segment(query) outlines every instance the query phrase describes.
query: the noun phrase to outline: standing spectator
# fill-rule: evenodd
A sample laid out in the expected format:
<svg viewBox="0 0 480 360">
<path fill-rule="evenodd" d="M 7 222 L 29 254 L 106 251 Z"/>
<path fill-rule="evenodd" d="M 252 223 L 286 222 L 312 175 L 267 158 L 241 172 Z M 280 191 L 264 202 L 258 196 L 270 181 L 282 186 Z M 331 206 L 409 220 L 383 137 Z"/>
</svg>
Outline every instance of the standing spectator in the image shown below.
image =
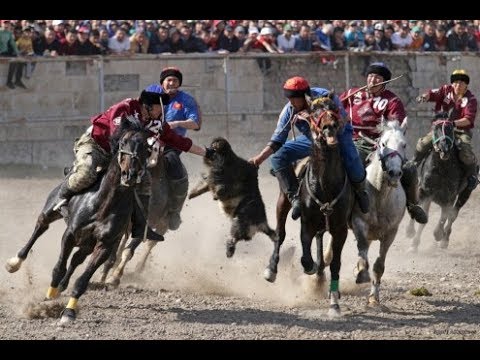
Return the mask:
<svg viewBox="0 0 480 360">
<path fill-rule="evenodd" d="M 130 41 L 129 39 L 126 35 L 126 30 L 123 28 L 118 28 L 114 36 L 109 39 L 108 47 L 111 52 L 112 55 L 126 55 L 130 54 Z"/>
<path fill-rule="evenodd" d="M 344 33 L 344 29 L 341 27 L 335 27 L 333 31 L 333 36 L 332 34 L 331 41 L 332 51 L 338 51 L 347 50 L 347 47 L 345 42 Z"/>
<path fill-rule="evenodd" d="M 50 29 L 47 29 L 45 33 L 45 49 L 44 56 L 50 56 L 55 57 L 59 55 L 60 53 L 60 49 L 61 45 L 59 40 L 56 37 L 56 35 L 54 31 Z"/>
<path fill-rule="evenodd" d="M 277 38 L 277 44 L 279 49 L 286 53 L 288 53 L 294 51 L 295 42 L 295 38 L 293 35 L 293 33 L 291 25 L 287 23 L 283 27 L 283 32 Z"/>
<path fill-rule="evenodd" d="M 423 38 L 423 42 L 422 47 L 423 51 L 437 51 L 436 42 L 436 37 L 435 32 L 436 28 L 435 23 L 431 22 L 430 22 L 426 24 L 424 29 L 425 31 Z"/>
<path fill-rule="evenodd" d="M 468 51 L 468 36 L 466 32 L 466 22 L 462 21 L 458 21 L 455 25 L 452 32 L 447 36 L 447 51 Z"/>
<path fill-rule="evenodd" d="M 435 33 L 436 35 L 435 42 L 435 46 L 438 52 L 439 51 L 447 51 L 448 43 L 448 42 L 446 34 L 446 28 L 444 25 L 440 24 L 437 28 Z"/>
<path fill-rule="evenodd" d="M 160 26 L 157 31 L 152 38 L 150 42 L 150 46 L 149 53 L 157 54 L 162 53 L 171 53 L 172 51 L 170 42 L 169 37 L 169 32 L 168 28 L 164 26 Z"/>
<path fill-rule="evenodd" d="M 14 57 L 18 56 L 18 51 L 14 37 L 11 31 L 11 24 L 9 20 L 1 20 L 0 39 L 0 56 L 5 57 Z M 10 62 L 8 69 L 7 82 L 6 86 L 10 88 L 10 89 L 14 89 L 18 82 L 18 86 L 25 88 L 25 85 L 21 82 L 21 78 L 23 69 L 23 64 L 16 62 Z M 16 84 L 13 83 L 13 78 L 15 74 Z"/>
<path fill-rule="evenodd" d="M 144 54 L 148 53 L 149 45 L 149 40 L 145 33 L 143 29 L 138 29 L 130 38 L 130 52 L 133 54 Z"/>
<path fill-rule="evenodd" d="M 399 30 L 392 35 L 392 39 L 393 49 L 403 51 L 408 49 L 413 41 L 408 24 L 402 24 Z"/>
<path fill-rule="evenodd" d="M 57 39 L 60 43 L 66 38 L 65 24 L 64 20 L 53 20 L 52 22 L 53 30 Z"/>
<path fill-rule="evenodd" d="M 186 53 L 202 52 L 206 52 L 206 47 L 202 41 L 192 35 L 192 29 L 187 25 L 183 25 L 180 30 L 181 38 L 182 50 Z"/>
<path fill-rule="evenodd" d="M 350 21 L 344 33 L 347 48 L 359 49 L 363 49 L 364 45 L 364 35 L 362 31 L 358 28 L 358 24 L 357 21 Z"/>
<path fill-rule="evenodd" d="M 234 34 L 232 26 L 228 25 L 224 28 L 223 36 L 220 37 L 218 41 L 218 48 L 219 52 L 226 52 L 233 53 L 238 52 L 238 51 L 240 47 L 240 43 L 238 39 Z"/>
<path fill-rule="evenodd" d="M 67 33 L 65 38 L 61 43 L 59 55 L 65 56 L 78 55 L 78 49 L 77 32 L 74 30 L 69 30 Z"/>
<path fill-rule="evenodd" d="M 310 36 L 310 27 L 307 25 L 301 25 L 299 33 L 295 39 L 295 41 L 294 50 L 298 52 L 308 52 L 312 51 L 313 42 Z"/>
<path fill-rule="evenodd" d="M 246 35 L 245 28 L 242 26 L 240 25 L 236 27 L 234 32 L 239 41 L 239 51 L 241 47 L 242 48 L 246 39 Z"/>
<path fill-rule="evenodd" d="M 89 36 L 90 32 L 88 28 L 89 27 L 83 26 L 81 27 L 80 27 L 77 33 L 77 55 L 96 55 L 100 54 L 100 49 L 97 47 L 90 41 Z"/>
<path fill-rule="evenodd" d="M 419 26 L 414 26 L 411 31 L 412 41 L 411 46 L 410 44 L 409 50 L 418 51 L 422 50 L 424 40 L 421 34 L 421 30 Z"/>
</svg>

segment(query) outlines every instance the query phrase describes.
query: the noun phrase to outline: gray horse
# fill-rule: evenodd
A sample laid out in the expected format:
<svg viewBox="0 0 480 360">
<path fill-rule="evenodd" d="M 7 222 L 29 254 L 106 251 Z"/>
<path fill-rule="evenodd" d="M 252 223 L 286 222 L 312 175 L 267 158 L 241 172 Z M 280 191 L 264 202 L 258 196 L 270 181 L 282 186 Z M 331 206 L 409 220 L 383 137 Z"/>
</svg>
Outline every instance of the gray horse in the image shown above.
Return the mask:
<svg viewBox="0 0 480 360">
<path fill-rule="evenodd" d="M 376 148 L 371 162 L 367 167 L 367 189 L 370 200 L 370 209 L 367 214 L 363 214 L 356 203 L 353 209 L 351 223 L 351 227 L 357 240 L 357 245 L 359 253 L 359 259 L 355 270 L 357 283 L 366 283 L 370 281 L 368 257 L 368 250 L 372 240 L 380 240 L 380 246 L 379 255 L 373 266 L 374 278 L 368 300 L 368 306 L 380 306 L 380 288 L 381 278 L 384 272 L 386 255 L 395 238 L 398 228 L 406 209 L 406 194 L 400 183 L 402 175 L 402 167 L 405 163 L 406 145 L 405 131 L 407 124 L 406 117 L 401 126 L 398 121 L 382 121 L 381 128 L 381 136 L 377 139 Z"/>
</svg>

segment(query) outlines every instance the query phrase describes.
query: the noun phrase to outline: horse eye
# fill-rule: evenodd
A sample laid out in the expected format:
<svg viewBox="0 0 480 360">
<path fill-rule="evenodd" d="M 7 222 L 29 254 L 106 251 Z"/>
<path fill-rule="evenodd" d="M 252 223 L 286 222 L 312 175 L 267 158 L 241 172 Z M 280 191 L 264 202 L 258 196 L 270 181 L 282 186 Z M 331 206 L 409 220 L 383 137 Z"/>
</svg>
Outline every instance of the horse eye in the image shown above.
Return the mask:
<svg viewBox="0 0 480 360">
<path fill-rule="evenodd" d="M 408 144 L 403 144 L 403 148 L 406 148 L 406 145 Z"/>
</svg>

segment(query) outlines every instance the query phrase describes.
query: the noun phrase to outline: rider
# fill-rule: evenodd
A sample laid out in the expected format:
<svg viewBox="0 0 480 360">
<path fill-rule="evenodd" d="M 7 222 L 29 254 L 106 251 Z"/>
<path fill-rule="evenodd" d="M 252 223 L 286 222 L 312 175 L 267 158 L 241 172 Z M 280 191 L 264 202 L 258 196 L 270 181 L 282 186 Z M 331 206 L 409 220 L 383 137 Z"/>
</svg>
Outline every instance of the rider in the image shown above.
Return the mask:
<svg viewBox="0 0 480 360">
<path fill-rule="evenodd" d="M 187 129 L 200 130 L 201 124 L 201 114 L 198 106 L 193 96 L 179 89 L 182 84 L 183 76 L 179 69 L 175 67 L 168 67 L 163 69 L 160 75 L 160 84 L 155 84 L 149 85 L 145 90 L 158 93 L 164 93 L 169 95 L 169 102 L 165 108 L 165 119 L 176 133 L 182 136 L 186 135 Z M 188 190 L 188 174 L 185 167 L 180 159 L 181 151 L 171 146 L 167 145 L 162 152 L 165 159 L 167 177 L 170 189 L 169 204 L 169 229 L 174 230 L 178 229 L 181 222 L 180 213 L 186 198 Z"/>
<path fill-rule="evenodd" d="M 287 196 L 292 205 L 292 217 L 295 221 L 301 214 L 300 201 L 298 192 L 299 184 L 294 172 L 292 164 L 296 161 L 310 155 L 311 151 L 312 138 L 309 125 L 304 121 L 295 121 L 295 118 L 307 118 L 309 113 L 309 105 L 314 98 L 328 96 L 329 90 L 317 87 L 310 88 L 309 83 L 302 77 L 296 76 L 287 80 L 283 86 L 284 94 L 289 100 L 280 113 L 276 128 L 268 144 L 260 153 L 249 160 L 253 164 L 258 166 L 271 155 L 274 154 L 271 159 L 272 170 L 279 182 L 281 189 Z M 366 173 L 358 153 L 352 141 L 352 128 L 350 123 L 346 122 L 343 131 L 338 132 L 338 141 L 347 174 L 352 184 L 362 212 L 367 214 L 369 207 L 368 195 L 365 190 L 365 181 Z M 291 140 L 286 140 L 292 127 L 292 120 L 302 134 Z M 338 97 L 334 96 L 334 101 L 338 105 L 341 117 L 345 117 L 346 113 L 343 108 Z"/>
<path fill-rule="evenodd" d="M 192 139 L 176 134 L 168 125 L 157 120 L 162 118 L 163 111 L 161 103 L 166 104 L 169 100 L 168 96 L 152 92 L 142 91 L 139 98 L 127 98 L 112 106 L 106 111 L 91 118 L 92 125 L 74 144 L 75 159 L 74 164 L 62 185 L 58 196 L 67 201 L 75 194 L 89 187 L 97 180 L 98 174 L 107 167 L 112 155 L 109 141 L 115 129 L 120 123 L 122 117 L 132 116 L 144 124 L 153 136 L 158 136 L 160 140 L 183 151 L 203 156 L 210 157 L 212 150 L 203 148 L 192 143 Z M 136 201 L 132 219 L 132 238 L 143 238 L 145 230 L 151 192 L 150 186 L 151 182 L 148 170 L 144 175 L 137 191 L 139 197 L 141 201 L 141 207 Z M 147 238 L 151 240 L 163 240 L 162 236 L 148 227 Z"/>
<path fill-rule="evenodd" d="M 417 97 L 417 102 L 435 102 L 434 112 L 442 112 L 450 113 L 449 118 L 454 124 L 455 128 L 454 133 L 457 146 L 459 150 L 459 157 L 467 182 L 467 188 L 470 192 L 476 187 L 478 182 L 477 178 L 478 170 L 477 160 L 471 146 L 472 132 L 477 111 L 477 100 L 470 90 L 467 89 L 470 81 L 470 78 L 465 70 L 459 69 L 453 71 L 450 77 L 451 84 L 447 84 L 438 89 L 432 89 Z M 433 147 L 432 138 L 432 130 L 417 141 L 414 161 L 418 164 L 423 160 Z"/>
<path fill-rule="evenodd" d="M 363 89 L 353 88 L 341 94 L 340 97 L 344 106 L 352 121 L 354 142 L 365 165 L 368 156 L 374 149 L 373 145 L 367 140 L 360 136 L 360 132 L 371 139 L 376 140 L 380 134 L 377 127 L 383 117 L 387 120 L 398 120 L 401 124 L 407 115 L 403 104 L 398 96 L 386 88 L 386 84 L 376 85 L 380 83 L 391 80 L 391 73 L 387 66 L 382 62 L 374 62 L 369 65 L 367 69 L 367 86 Z M 407 209 L 411 217 L 418 222 L 423 224 L 427 222 L 428 218 L 425 212 L 418 204 L 418 187 L 417 170 L 414 162 L 409 161 L 403 165 L 403 174 L 401 180 L 402 185 L 405 191 L 407 199 Z"/>
</svg>

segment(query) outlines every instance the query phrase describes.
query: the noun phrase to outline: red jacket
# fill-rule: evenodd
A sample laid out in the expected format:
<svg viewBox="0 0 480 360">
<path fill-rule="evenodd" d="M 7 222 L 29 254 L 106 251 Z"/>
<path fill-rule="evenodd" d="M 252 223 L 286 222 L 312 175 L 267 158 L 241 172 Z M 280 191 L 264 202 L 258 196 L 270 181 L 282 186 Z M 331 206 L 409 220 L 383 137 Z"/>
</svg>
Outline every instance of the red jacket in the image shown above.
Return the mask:
<svg viewBox="0 0 480 360">
<path fill-rule="evenodd" d="M 97 143 L 99 145 L 108 152 L 110 152 L 110 138 L 119 124 L 122 117 L 130 115 L 135 117 L 145 125 L 147 122 L 143 120 L 141 112 L 141 105 L 137 99 L 128 98 L 112 106 L 104 112 L 91 118 L 91 120 L 93 127 L 91 136 Z M 160 140 L 169 145 L 185 152 L 189 151 L 192 145 L 192 140 L 189 138 L 181 136 L 171 129 L 167 122 L 163 122 L 163 129 Z"/>
<path fill-rule="evenodd" d="M 406 113 L 403 103 L 394 93 L 389 90 L 383 90 L 379 96 L 372 97 L 367 91 L 363 90 L 346 99 L 347 96 L 357 90 L 357 88 L 353 88 L 340 95 L 340 99 L 344 99 L 342 103 L 348 115 L 350 116 L 354 130 L 353 138 L 357 139 L 360 131 L 372 139 L 376 139 L 380 135 L 377 128 L 381 121 L 382 116 L 387 120 L 398 120 L 400 124 L 403 123 Z"/>
<path fill-rule="evenodd" d="M 435 112 L 442 111 L 448 112 L 453 109 L 450 120 L 457 120 L 463 118 L 467 118 L 470 122 L 470 124 L 459 128 L 464 129 L 469 129 L 473 128 L 477 110 L 477 101 L 474 95 L 468 89 L 463 97 L 455 102 L 453 87 L 452 85 L 444 85 L 438 89 L 433 89 L 428 91 L 429 98 L 428 102 L 435 102 Z"/>
</svg>

